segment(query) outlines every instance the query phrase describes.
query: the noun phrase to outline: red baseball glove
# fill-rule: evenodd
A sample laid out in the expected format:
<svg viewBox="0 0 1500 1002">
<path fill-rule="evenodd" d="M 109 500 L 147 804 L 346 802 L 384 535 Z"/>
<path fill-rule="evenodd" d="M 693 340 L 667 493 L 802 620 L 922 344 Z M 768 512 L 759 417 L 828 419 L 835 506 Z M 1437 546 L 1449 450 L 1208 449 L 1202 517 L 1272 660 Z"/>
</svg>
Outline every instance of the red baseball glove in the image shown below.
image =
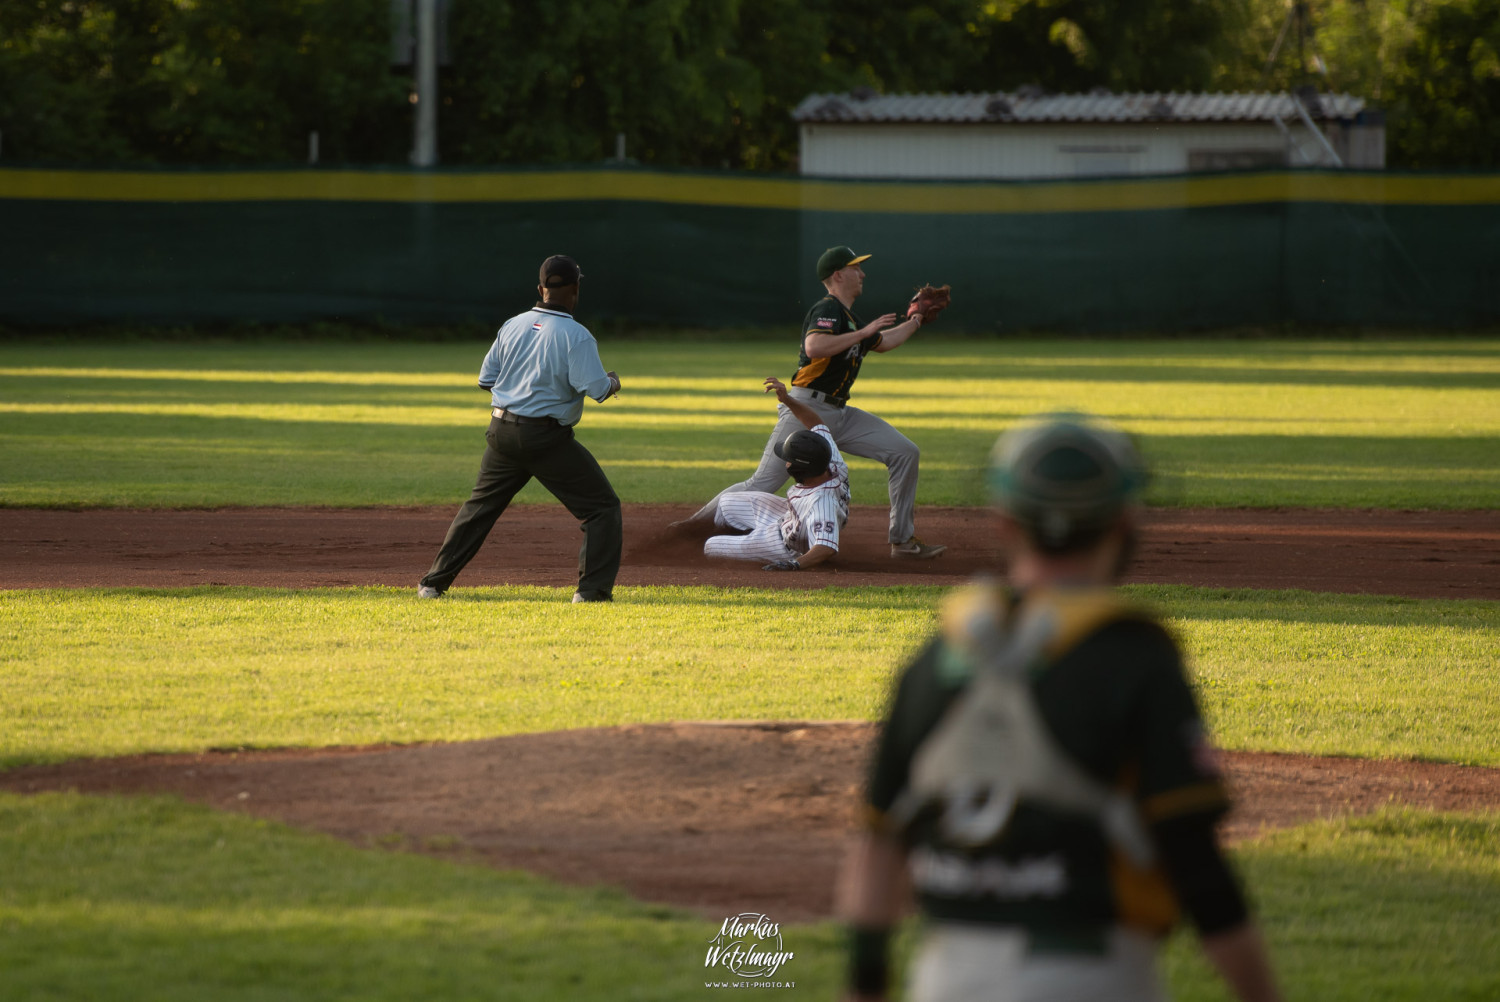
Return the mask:
<svg viewBox="0 0 1500 1002">
<path fill-rule="evenodd" d="M 923 326 L 930 324 L 951 301 L 950 286 L 946 284 L 940 287 L 934 287 L 928 284 L 919 289 L 910 301 L 906 314 L 907 318 L 920 314 Z"/>
</svg>

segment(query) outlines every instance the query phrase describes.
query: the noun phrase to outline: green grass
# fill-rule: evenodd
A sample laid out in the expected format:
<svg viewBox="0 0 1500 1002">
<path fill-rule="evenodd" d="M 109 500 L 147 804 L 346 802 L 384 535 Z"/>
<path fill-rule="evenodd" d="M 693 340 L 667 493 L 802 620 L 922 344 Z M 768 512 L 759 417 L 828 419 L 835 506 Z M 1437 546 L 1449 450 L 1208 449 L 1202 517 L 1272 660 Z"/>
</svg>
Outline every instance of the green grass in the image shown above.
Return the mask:
<svg viewBox="0 0 1500 1002">
<path fill-rule="evenodd" d="M 323 836 L 164 799 L 0 794 L 0 991 L 6 998 L 119 1000 L 508 999 L 687 999 L 703 997 L 703 959 L 718 921 L 638 903 L 610 890 L 562 888 L 536 878 L 397 853 L 363 852 Z M 1387 810 L 1372 817 L 1313 825 L 1272 835 L 1239 851 L 1289 997 L 1293 1001 L 1491 999 L 1500 993 L 1500 972 L 1490 960 L 1500 952 L 1500 818 Z M 785 926 L 782 941 L 797 954 L 782 971 L 803 998 L 834 998 L 842 965 L 839 935 L 830 924 Z M 1180 934 L 1167 953 L 1165 968 L 1174 998 L 1194 1001 L 1228 997 L 1203 965 L 1189 936 Z"/>
<path fill-rule="evenodd" d="M 613 606 L 570 607 L 565 589 L 458 589 L 441 603 L 415 603 L 406 589 L 0 592 L 0 766 L 151 750 L 449 740 L 558 728 L 686 718 L 874 718 L 893 669 L 930 631 L 938 589 L 837 589 L 833 593 L 623 588 Z M 352 847 L 284 827 L 157 798 L 0 797 L 0 997 L 116 999 L 699 998 L 709 922 L 608 891 L 563 889 L 531 877 Z M 994 435 L 1019 417 L 1047 409 L 1084 409 L 1107 415 L 1137 434 L 1157 470 L 1154 504 L 1491 508 L 1500 492 L 1500 341 L 966 341 L 925 338 L 867 364 L 855 402 L 889 419 L 924 448 L 921 504 L 980 504 L 980 470 Z M 453 504 L 472 486 L 488 398 L 471 386 L 489 334 L 467 343 L 0 341 L 0 505 Z M 1163 607 L 1185 640 L 1208 719 L 1225 747 L 1500 764 L 1496 703 L 1500 610 L 1494 603 L 1173 588 L 1134 589 Z M 1500 819 L 1394 811 L 1272 835 L 1240 851 L 1292 999 L 1490 999 L 1499 996 Z M 772 420 L 759 378 L 791 371 L 789 344 L 679 335 L 659 341 L 603 341 L 603 358 L 626 379 L 622 399 L 587 408 L 581 433 L 627 501 L 696 501 L 750 472 Z M 840 963 L 834 929 L 789 928 L 799 984 L 810 997 L 833 997 Z M 1167 954 L 1174 998 L 1226 998 L 1183 937 Z M 856 501 L 885 501 L 883 470 L 854 461 Z M 817 656 L 798 657 L 809 634 L 821 637 Z"/>
<path fill-rule="evenodd" d="M 1084 409 L 1109 416 L 1139 436 L 1159 475 L 1150 500 L 1173 505 L 1296 505 L 1451 508 L 1491 506 L 1500 491 L 1500 341 L 984 341 L 925 339 L 866 362 L 855 402 L 890 420 L 923 448 L 920 504 L 982 503 L 980 471 L 996 434 L 1020 417 L 1047 409 Z M 471 344 L 330 343 L 0 342 L 0 505 L 451 504 L 467 493 L 477 466 L 488 398 L 472 386 L 489 335 L 477 331 Z M 587 405 L 581 432 L 626 501 L 698 501 L 753 470 L 771 423 L 773 408 L 757 387 L 765 374 L 789 375 L 795 358 L 789 343 L 703 339 L 603 342 L 605 363 L 623 373 L 626 393 L 605 405 Z M 870 461 L 853 462 L 855 498 L 872 504 L 886 500 L 884 470 Z M 546 500 L 534 485 L 520 500 Z"/>
<path fill-rule="evenodd" d="M 1397 1000 L 1492 1000 L 1500 996 L 1500 814 L 1458 815 L 1388 808 L 1369 816 L 1321 823 L 1279 832 L 1240 848 L 1236 854 L 1261 915 L 1288 998 L 1332 1002 L 1393 1002 Z M 1211 976 L 1190 935 L 1176 936 L 1165 965 L 1177 1002 L 1204 1002 L 1231 998 Z"/>
<path fill-rule="evenodd" d="M 565 588 L 456 588 L 441 602 L 418 602 L 407 588 L 296 590 L 241 589 L 0 591 L 0 765 L 156 750 L 458 740 L 510 733 L 676 719 L 807 718 L 871 719 L 880 714 L 894 668 L 928 636 L 942 591 L 936 588 L 785 590 L 627 587 L 610 606 L 572 607 Z M 1500 607 L 1492 603 L 1141 586 L 1131 591 L 1159 605 L 1183 634 L 1210 724 L 1225 747 L 1500 764 L 1500 722 L 1492 712 L 1499 679 Z"/>
<path fill-rule="evenodd" d="M 327 837 L 161 798 L 0 795 L 0 995 L 7 999 L 196 1000 L 630 999 L 697 998 L 703 993 L 705 950 L 719 923 L 667 908 L 642 904 L 609 889 L 566 889 L 533 877 L 389 852 L 363 852 Z M 816 997 L 831 997 L 837 962 L 832 928 L 797 930 L 787 974 L 825 987 Z"/>
</svg>

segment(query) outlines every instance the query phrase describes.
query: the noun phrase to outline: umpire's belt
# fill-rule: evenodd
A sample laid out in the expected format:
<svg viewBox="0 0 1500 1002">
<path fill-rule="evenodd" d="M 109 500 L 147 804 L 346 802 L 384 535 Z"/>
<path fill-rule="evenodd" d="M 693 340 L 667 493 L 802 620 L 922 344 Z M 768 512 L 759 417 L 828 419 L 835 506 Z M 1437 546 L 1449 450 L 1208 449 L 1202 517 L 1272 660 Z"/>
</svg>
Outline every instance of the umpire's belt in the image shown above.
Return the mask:
<svg viewBox="0 0 1500 1002">
<path fill-rule="evenodd" d="M 550 425 L 555 426 L 560 424 L 555 417 L 536 417 L 521 415 L 496 406 L 492 411 L 492 416 L 501 422 L 525 425 Z"/>
<path fill-rule="evenodd" d="M 794 386 L 788 388 L 788 395 L 800 398 L 816 400 L 837 408 L 844 408 L 847 403 L 847 398 L 839 398 L 831 396 L 824 392 L 811 389 L 804 387 Z"/>
</svg>

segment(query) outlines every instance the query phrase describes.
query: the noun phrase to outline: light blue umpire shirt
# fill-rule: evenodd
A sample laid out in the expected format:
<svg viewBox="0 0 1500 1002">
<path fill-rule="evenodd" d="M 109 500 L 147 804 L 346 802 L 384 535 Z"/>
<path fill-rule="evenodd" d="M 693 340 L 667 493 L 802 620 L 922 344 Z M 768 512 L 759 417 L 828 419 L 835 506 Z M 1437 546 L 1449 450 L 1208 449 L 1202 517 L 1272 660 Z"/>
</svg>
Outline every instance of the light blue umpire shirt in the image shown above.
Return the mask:
<svg viewBox="0 0 1500 1002">
<path fill-rule="evenodd" d="M 608 393 L 612 384 L 599 358 L 596 341 L 590 332 L 565 312 L 540 305 L 505 322 L 480 369 L 479 387 L 491 390 L 493 406 L 527 417 L 552 417 L 565 426 L 576 424 L 582 416 L 584 394 L 601 401 Z"/>
</svg>

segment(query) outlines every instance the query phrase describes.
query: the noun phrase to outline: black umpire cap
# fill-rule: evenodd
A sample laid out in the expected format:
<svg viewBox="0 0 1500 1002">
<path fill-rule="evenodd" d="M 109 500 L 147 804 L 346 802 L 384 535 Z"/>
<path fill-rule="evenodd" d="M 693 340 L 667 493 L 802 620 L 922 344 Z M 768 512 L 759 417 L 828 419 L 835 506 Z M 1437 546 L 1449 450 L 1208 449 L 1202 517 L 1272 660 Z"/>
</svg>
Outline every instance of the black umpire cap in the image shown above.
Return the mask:
<svg viewBox="0 0 1500 1002">
<path fill-rule="evenodd" d="M 808 430 L 799 430 L 791 433 L 782 441 L 773 446 L 774 453 L 787 463 L 788 472 L 799 481 L 819 476 L 827 472 L 832 455 L 831 447 L 823 437 Z"/>
<path fill-rule="evenodd" d="M 561 288 L 575 285 L 581 277 L 581 271 L 576 261 L 566 255 L 552 255 L 542 262 L 539 277 L 539 284 L 545 288 Z"/>
</svg>

